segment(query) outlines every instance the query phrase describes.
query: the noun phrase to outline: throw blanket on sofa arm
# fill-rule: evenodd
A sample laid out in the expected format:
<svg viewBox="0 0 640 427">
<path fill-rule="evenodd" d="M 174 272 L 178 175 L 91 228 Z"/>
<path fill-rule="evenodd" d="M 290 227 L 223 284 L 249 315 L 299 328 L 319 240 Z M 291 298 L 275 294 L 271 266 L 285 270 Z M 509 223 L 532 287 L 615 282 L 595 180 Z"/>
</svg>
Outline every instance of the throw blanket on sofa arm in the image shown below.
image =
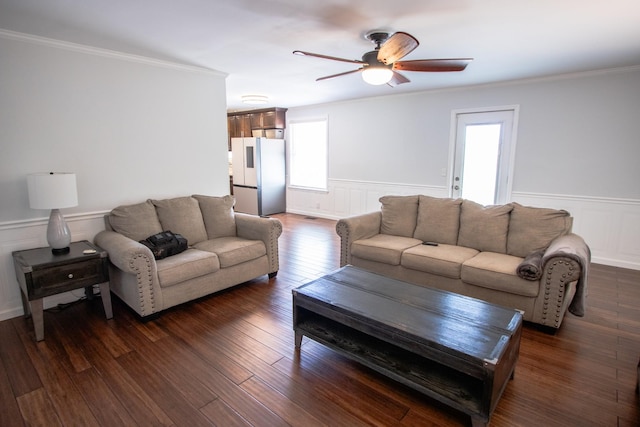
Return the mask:
<svg viewBox="0 0 640 427">
<path fill-rule="evenodd" d="M 572 301 L 567 309 L 576 316 L 583 317 L 585 313 L 585 301 L 587 293 L 587 285 L 588 271 L 591 259 L 591 253 L 589 248 L 581 237 L 575 234 L 568 234 L 557 239 L 549 246 L 542 259 L 542 265 L 545 265 L 548 259 L 558 256 L 566 257 L 574 260 L 578 262 L 581 268 L 580 275 L 576 285 L 576 291 Z"/>
<path fill-rule="evenodd" d="M 518 265 L 517 270 L 517 275 L 522 278 L 527 280 L 536 281 L 540 279 L 542 275 L 542 259 L 546 249 L 541 249 L 532 252 Z"/>
</svg>

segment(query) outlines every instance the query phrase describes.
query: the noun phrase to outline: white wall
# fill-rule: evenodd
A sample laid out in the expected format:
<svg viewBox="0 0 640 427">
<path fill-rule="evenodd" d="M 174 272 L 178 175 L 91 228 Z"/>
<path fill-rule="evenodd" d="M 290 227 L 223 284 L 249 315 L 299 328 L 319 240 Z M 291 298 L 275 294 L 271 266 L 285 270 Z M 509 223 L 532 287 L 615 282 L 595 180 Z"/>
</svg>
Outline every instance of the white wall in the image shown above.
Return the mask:
<svg viewBox="0 0 640 427">
<path fill-rule="evenodd" d="M 117 205 L 142 201 L 148 198 L 162 198 L 196 193 L 218 195 L 229 194 L 227 146 L 225 74 L 215 71 L 169 63 L 0 30 L 0 319 L 22 314 L 18 287 L 13 270 L 11 251 L 46 245 L 45 232 L 48 212 L 29 208 L 26 181 L 26 174 L 44 171 L 71 171 L 77 174 L 79 206 L 62 210 L 68 220 L 74 240 L 91 239 L 103 226 L 102 215 Z"/>
<path fill-rule="evenodd" d="M 436 196 L 449 196 L 449 185 L 441 170 L 450 168 L 451 110 L 511 105 L 520 105 L 512 200 L 533 205 L 568 209 L 575 216 L 574 231 L 586 238 L 593 252 L 595 262 L 640 269 L 640 169 L 637 165 L 640 154 L 638 123 L 640 107 L 640 67 L 629 68 L 505 84 L 398 95 L 288 109 L 288 121 L 327 115 L 329 122 L 329 191 L 324 193 L 287 189 L 287 211 L 333 218 L 379 209 L 378 197 L 385 194 L 428 194 Z"/>
</svg>

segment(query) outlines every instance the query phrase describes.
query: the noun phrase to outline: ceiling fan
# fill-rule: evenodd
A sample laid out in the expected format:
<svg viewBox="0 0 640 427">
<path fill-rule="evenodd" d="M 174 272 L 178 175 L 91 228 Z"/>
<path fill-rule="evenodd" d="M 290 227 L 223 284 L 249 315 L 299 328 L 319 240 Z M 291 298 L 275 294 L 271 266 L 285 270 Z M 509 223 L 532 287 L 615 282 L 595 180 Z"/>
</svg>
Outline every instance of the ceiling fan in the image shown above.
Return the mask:
<svg viewBox="0 0 640 427">
<path fill-rule="evenodd" d="M 362 71 L 363 81 L 373 85 L 387 84 L 393 87 L 411 81 L 396 70 L 424 72 L 448 72 L 463 71 L 473 58 L 433 59 L 399 61 L 415 49 L 420 44 L 416 38 L 405 32 L 397 32 L 390 36 L 387 32 L 375 30 L 366 34 L 365 38 L 375 44 L 375 50 L 367 52 L 362 56 L 362 60 L 353 60 L 296 50 L 292 54 L 308 56 L 362 65 L 358 69 L 322 77 L 315 80 L 319 81 L 346 75 Z"/>
</svg>

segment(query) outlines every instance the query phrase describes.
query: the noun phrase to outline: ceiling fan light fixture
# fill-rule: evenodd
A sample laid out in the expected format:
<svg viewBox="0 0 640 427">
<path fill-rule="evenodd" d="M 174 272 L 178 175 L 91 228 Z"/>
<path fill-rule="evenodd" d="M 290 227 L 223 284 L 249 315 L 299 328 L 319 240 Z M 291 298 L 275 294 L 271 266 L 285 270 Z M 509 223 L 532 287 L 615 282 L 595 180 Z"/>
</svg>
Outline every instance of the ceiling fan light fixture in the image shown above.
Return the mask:
<svg viewBox="0 0 640 427">
<path fill-rule="evenodd" d="M 387 84 L 391 80 L 393 75 L 393 71 L 389 68 L 383 67 L 366 67 L 362 72 L 362 77 L 365 82 L 372 85 L 380 85 Z"/>
<path fill-rule="evenodd" d="M 317 78 L 316 82 L 360 72 L 364 81 L 372 85 L 382 85 L 387 84 L 392 87 L 411 82 L 400 71 L 433 72 L 455 72 L 464 70 L 472 58 L 426 59 L 403 61 L 402 59 L 420 45 L 416 38 L 405 32 L 397 32 L 389 36 L 388 32 L 381 30 L 374 30 L 365 34 L 365 38 L 375 44 L 375 49 L 364 53 L 361 60 L 354 60 L 303 51 L 292 51 L 296 55 L 309 56 L 328 60 L 359 64 L 361 68 Z"/>
<path fill-rule="evenodd" d="M 246 104 L 255 105 L 265 104 L 268 103 L 268 97 L 263 95 L 242 95 L 241 98 L 242 102 Z"/>
</svg>

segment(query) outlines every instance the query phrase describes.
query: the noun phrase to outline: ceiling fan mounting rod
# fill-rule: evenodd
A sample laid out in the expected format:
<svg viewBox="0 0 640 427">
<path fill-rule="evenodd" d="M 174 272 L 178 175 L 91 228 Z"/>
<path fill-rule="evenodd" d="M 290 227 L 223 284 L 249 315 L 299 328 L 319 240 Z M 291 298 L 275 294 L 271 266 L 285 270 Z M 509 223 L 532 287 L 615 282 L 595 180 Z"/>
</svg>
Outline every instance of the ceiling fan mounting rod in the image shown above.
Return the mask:
<svg viewBox="0 0 640 427">
<path fill-rule="evenodd" d="M 382 44 L 383 43 L 388 39 L 389 35 L 387 32 L 383 32 L 374 30 L 375 31 L 368 32 L 365 36 L 365 38 L 375 44 L 376 48 L 374 49 L 379 50 Z"/>
</svg>

